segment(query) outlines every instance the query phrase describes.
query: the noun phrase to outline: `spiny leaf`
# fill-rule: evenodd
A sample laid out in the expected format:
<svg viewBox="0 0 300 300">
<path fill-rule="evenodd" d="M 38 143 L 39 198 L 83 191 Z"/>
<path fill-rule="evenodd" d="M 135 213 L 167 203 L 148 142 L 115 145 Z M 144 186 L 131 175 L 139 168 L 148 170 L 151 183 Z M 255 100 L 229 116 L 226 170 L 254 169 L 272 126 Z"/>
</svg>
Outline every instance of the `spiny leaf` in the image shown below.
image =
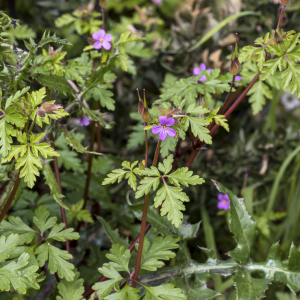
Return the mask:
<svg viewBox="0 0 300 300">
<path fill-rule="evenodd" d="M 183 291 L 179 288 L 175 288 L 173 284 L 164 284 L 159 286 L 155 287 L 144 286 L 146 293 L 144 300 L 174 300 L 172 299 L 181 300 L 188 300 L 187 296 L 183 294 Z"/>
<path fill-rule="evenodd" d="M 255 224 L 248 213 L 243 199 L 238 198 L 228 189 L 218 182 L 213 181 L 216 187 L 220 192 L 225 194 L 229 197 L 230 203 L 230 213 L 231 217 L 229 225 L 229 228 L 236 238 L 238 244 L 236 248 L 228 253 L 229 256 L 239 261 L 244 264 L 246 264 L 248 260 L 250 253 L 252 247 L 256 236 Z"/>
</svg>

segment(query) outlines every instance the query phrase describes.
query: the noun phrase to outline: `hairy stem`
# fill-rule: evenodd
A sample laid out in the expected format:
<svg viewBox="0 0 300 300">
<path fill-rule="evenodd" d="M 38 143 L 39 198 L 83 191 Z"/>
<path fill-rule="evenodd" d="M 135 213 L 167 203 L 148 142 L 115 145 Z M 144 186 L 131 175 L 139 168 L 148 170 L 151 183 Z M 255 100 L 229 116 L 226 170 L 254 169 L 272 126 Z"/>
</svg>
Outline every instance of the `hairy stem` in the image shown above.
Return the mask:
<svg viewBox="0 0 300 300">
<path fill-rule="evenodd" d="M 143 210 L 141 226 L 139 244 L 137 258 L 136 262 L 135 271 L 133 278 L 135 281 L 134 280 L 131 287 L 136 288 L 136 282 L 138 278 L 142 256 L 143 246 L 145 234 L 146 225 L 147 213 L 149 201 L 149 193 L 145 196 Z M 159 140 L 156 150 L 155 155 L 152 166 L 156 166 L 159 154 L 161 144 L 161 140 Z"/>
<path fill-rule="evenodd" d="M 20 183 L 21 178 L 20 177 L 20 169 L 15 182 L 14 186 L 6 203 L 0 214 L 0 223 L 1 223 L 5 216 L 7 212 L 10 207 L 16 193 Z"/>
<path fill-rule="evenodd" d="M 54 163 L 54 167 L 56 178 L 58 185 L 59 189 L 59 193 L 62 194 L 62 189 L 59 170 L 57 159 L 58 158 L 54 156 L 53 159 Z M 64 225 L 65 223 L 64 229 L 67 229 L 67 222 L 65 210 L 62 206 L 60 206 L 61 214 Z M 53 134 L 50 134 L 50 139 L 52 148 L 55 150 L 55 147 Z M 70 254 L 70 244 L 69 240 L 66 240 L 66 249 Z M 69 261 L 70 263 L 70 260 Z"/>
</svg>

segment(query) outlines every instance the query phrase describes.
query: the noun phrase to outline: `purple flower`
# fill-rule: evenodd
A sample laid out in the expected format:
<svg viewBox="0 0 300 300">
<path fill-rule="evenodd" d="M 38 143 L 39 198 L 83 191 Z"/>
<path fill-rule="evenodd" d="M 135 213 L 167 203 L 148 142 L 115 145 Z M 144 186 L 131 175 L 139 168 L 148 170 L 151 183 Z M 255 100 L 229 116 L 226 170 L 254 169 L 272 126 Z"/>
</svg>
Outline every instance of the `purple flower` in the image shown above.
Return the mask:
<svg viewBox="0 0 300 300">
<path fill-rule="evenodd" d="M 201 63 L 200 66 L 200 68 L 195 68 L 193 69 L 193 73 L 195 76 L 200 75 L 201 72 L 205 70 L 207 70 L 209 74 L 211 71 L 211 69 L 206 69 L 206 65 L 203 63 Z M 206 81 L 206 77 L 204 74 L 199 80 L 199 82 L 204 82 Z"/>
<path fill-rule="evenodd" d="M 107 50 L 111 49 L 111 44 L 108 42 L 112 41 L 113 38 L 111 34 L 105 34 L 105 30 L 101 29 L 97 32 L 92 34 L 93 39 L 97 41 L 94 44 L 94 48 L 98 50 L 99 48 L 100 50 L 102 46 L 105 50 Z"/>
<path fill-rule="evenodd" d="M 236 76 L 235 79 L 235 81 L 241 81 L 242 80 L 241 76 Z"/>
<path fill-rule="evenodd" d="M 158 134 L 159 132 L 159 139 L 161 140 L 165 140 L 167 137 L 168 134 L 171 137 L 175 137 L 176 133 L 177 132 L 173 129 L 168 127 L 175 125 L 175 119 L 173 118 L 168 118 L 165 116 L 161 116 L 160 118 L 159 116 L 159 121 L 161 125 L 160 127 L 159 125 L 151 127 L 153 135 L 154 134 Z"/>
<path fill-rule="evenodd" d="M 218 209 L 221 210 L 227 210 L 229 209 L 230 203 L 228 196 L 225 194 L 218 194 L 218 198 L 219 202 L 217 205 Z"/>
<path fill-rule="evenodd" d="M 90 123 L 90 121 L 88 117 L 84 116 L 79 118 L 79 122 L 80 126 L 88 126 Z"/>
<path fill-rule="evenodd" d="M 155 0 L 152 2 L 156 5 L 157 5 L 163 1 L 164 0 Z"/>
</svg>

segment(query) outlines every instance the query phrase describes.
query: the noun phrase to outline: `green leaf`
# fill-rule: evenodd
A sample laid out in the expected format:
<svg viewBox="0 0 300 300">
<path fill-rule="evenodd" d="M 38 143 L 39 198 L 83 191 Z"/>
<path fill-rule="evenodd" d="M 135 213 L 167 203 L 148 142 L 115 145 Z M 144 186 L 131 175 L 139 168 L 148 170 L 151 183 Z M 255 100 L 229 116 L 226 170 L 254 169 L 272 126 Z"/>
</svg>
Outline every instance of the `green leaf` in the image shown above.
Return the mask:
<svg viewBox="0 0 300 300">
<path fill-rule="evenodd" d="M 124 246 L 126 249 L 129 246 L 127 240 L 124 239 L 119 236 L 118 229 L 114 230 L 112 230 L 110 226 L 105 220 L 105 219 L 99 216 L 97 216 L 97 218 L 101 223 L 103 227 L 106 234 L 110 240 L 113 244 L 118 244 Z"/>
<path fill-rule="evenodd" d="M 82 209 L 83 207 L 84 201 L 83 199 L 78 202 L 78 203 L 71 205 L 70 210 L 67 212 L 71 215 L 72 219 L 76 219 L 75 218 L 79 221 L 84 222 L 93 223 L 93 219 L 90 213 L 87 209 Z"/>
<path fill-rule="evenodd" d="M 167 136 L 167 138 L 166 139 L 162 141 L 161 145 L 160 152 L 163 158 L 164 158 L 169 155 L 169 152 L 173 152 L 175 151 L 178 140 L 177 139 L 173 137 Z M 143 138 L 143 143 L 145 139 L 146 138 Z"/>
<path fill-rule="evenodd" d="M 68 281 L 73 281 L 75 276 L 73 270 L 75 266 L 67 261 L 73 258 L 71 254 L 64 250 L 62 250 L 46 242 L 36 248 L 35 253 L 37 255 L 37 259 L 40 267 L 44 266 L 46 261 L 48 260 L 48 266 L 51 274 L 58 272 L 59 278 L 64 278 Z"/>
<path fill-rule="evenodd" d="M 12 136 L 16 136 L 17 134 L 17 130 L 11 125 L 6 122 L 6 117 L 5 117 L 0 120 L 0 154 L 4 157 L 6 157 L 9 153 L 12 147 L 11 145 L 13 141 L 12 138 Z"/>
<path fill-rule="evenodd" d="M 254 85 L 252 89 L 247 94 L 252 96 L 249 99 L 249 101 L 252 105 L 252 110 L 254 115 L 261 111 L 266 102 L 266 98 L 270 100 L 274 97 L 273 96 L 272 92 L 268 86 L 262 81 L 257 81 Z"/>
<path fill-rule="evenodd" d="M 43 165 L 43 172 L 45 179 L 46 184 L 48 185 L 51 193 L 55 201 L 62 207 L 68 210 L 69 210 L 69 208 L 62 200 L 63 197 L 64 199 L 64 195 L 60 194 L 59 189 L 59 187 L 56 178 L 55 178 L 50 165 L 49 163 L 45 162 Z"/>
<path fill-rule="evenodd" d="M 59 92 L 65 94 L 72 94 L 73 92 L 72 88 L 70 86 L 66 80 L 63 76 L 51 75 L 38 74 L 34 76 L 36 77 L 35 78 L 41 85 L 46 86 L 51 89 Z"/>
<path fill-rule="evenodd" d="M 33 92 L 29 94 L 28 92 L 27 97 L 27 98 L 32 109 L 39 105 L 42 102 L 46 95 L 46 88 L 44 87 L 37 91 L 33 91 Z"/>
<path fill-rule="evenodd" d="M 0 268 L 0 291 L 9 291 L 11 287 L 10 288 L 10 284 L 13 288 L 15 290 L 21 294 L 25 294 L 27 286 L 28 285 L 35 289 L 39 289 L 39 286 L 36 281 L 37 273 L 34 273 L 38 270 L 38 266 L 32 265 L 24 269 L 24 268 L 28 263 L 29 257 L 29 253 L 22 253 L 17 261 L 13 261 L 5 265 L 4 267 Z"/>
<path fill-rule="evenodd" d="M 41 206 L 35 210 L 35 215 L 33 218 L 33 223 L 39 228 L 42 235 L 48 229 L 52 227 L 56 224 L 57 220 L 57 217 L 52 217 L 48 219 L 48 218 L 50 215 L 50 211 L 45 208 L 47 207 Z"/>
<path fill-rule="evenodd" d="M 115 45 L 126 43 L 130 42 L 141 41 L 145 40 L 145 38 L 140 37 L 134 34 L 130 31 L 127 31 L 122 33 L 119 40 Z"/>
<path fill-rule="evenodd" d="M 53 239 L 59 241 L 65 242 L 67 240 L 76 240 L 80 238 L 79 233 L 77 232 L 73 232 L 74 230 L 74 228 L 68 228 L 64 230 L 65 225 L 66 224 L 62 223 L 61 224 L 53 226 L 53 227 L 47 238 L 47 240 L 49 239 Z"/>
<path fill-rule="evenodd" d="M 135 163 L 130 164 L 129 162 L 125 161 L 122 163 L 123 169 L 116 169 L 109 173 L 102 183 L 102 185 L 112 184 L 116 182 L 117 180 L 119 184 L 123 178 L 128 179 L 128 183 L 134 191 L 137 189 L 136 179 L 137 179 L 135 174 L 139 174 L 139 169 L 135 167 L 138 163 L 138 161 L 133 162 Z"/>
<path fill-rule="evenodd" d="M 19 240 L 18 245 L 22 245 L 25 243 L 30 243 L 33 239 L 37 232 L 32 229 L 28 226 L 18 217 L 16 217 L 10 216 L 9 218 L 8 216 L 8 221 L 4 220 L 3 219 L 0 225 L 0 230 L 1 234 L 7 237 L 11 234 L 18 234 L 19 236 Z"/>
<path fill-rule="evenodd" d="M 12 251 L 18 244 L 19 239 L 19 235 L 17 234 L 10 234 L 7 238 L 7 240 L 5 236 L 1 236 L 0 239 L 0 263 L 4 261 L 10 257 L 10 256 L 8 253 Z"/>
<path fill-rule="evenodd" d="M 188 187 L 189 187 L 189 183 L 191 185 L 195 185 L 204 183 L 205 181 L 197 175 L 194 175 L 193 177 L 193 172 L 188 169 L 187 167 L 183 167 L 178 169 L 174 172 L 168 175 L 167 176 L 170 181 L 171 184 L 175 184 L 178 188 L 180 185 L 180 184 L 185 186 Z"/>
<path fill-rule="evenodd" d="M 41 40 L 40 41 L 35 47 L 36 49 L 40 48 L 49 43 L 53 42 L 65 45 L 73 45 L 67 41 L 67 40 L 56 37 L 56 34 L 55 34 L 51 36 L 49 31 L 47 35 L 46 30 L 43 35 Z"/>
<path fill-rule="evenodd" d="M 80 272 L 76 272 L 75 275 L 74 281 L 70 282 L 69 282 L 64 279 L 58 283 L 57 287 L 59 292 L 60 296 L 56 296 L 56 300 L 71 300 L 69 299 L 76 300 L 80 300 L 84 299 L 83 294 L 85 290 L 83 285 L 84 281 L 83 279 L 78 279 L 80 274 L 78 273 Z"/>
<path fill-rule="evenodd" d="M 130 250 L 128 249 L 125 250 L 125 247 L 118 244 L 113 244 L 110 250 L 110 254 L 106 254 L 106 257 L 110 260 L 114 262 L 109 264 L 114 267 L 116 270 L 121 271 L 125 271 L 129 274 L 130 272 L 128 267 L 130 258 L 131 257 Z"/>
<path fill-rule="evenodd" d="M 211 135 L 209 135 L 210 132 L 208 128 L 205 127 L 208 125 L 209 125 L 209 123 L 206 119 L 198 117 L 193 117 L 187 116 L 182 119 L 182 122 L 186 128 L 190 125 L 191 126 L 191 130 L 194 136 L 196 137 L 198 136 L 200 140 L 205 142 L 207 144 L 212 144 L 212 139 Z"/>
<path fill-rule="evenodd" d="M 230 203 L 230 217 L 229 228 L 236 238 L 238 244 L 236 248 L 228 253 L 229 256 L 239 261 L 244 264 L 246 264 L 248 260 L 250 253 L 252 247 L 255 239 L 256 233 L 255 222 L 251 218 L 246 209 L 246 207 L 243 199 L 238 198 L 228 189 L 218 182 L 213 181 L 216 187 L 220 192 L 225 194 L 229 197 Z"/>
<path fill-rule="evenodd" d="M 5 108 L 6 110 L 8 106 L 9 107 L 11 103 L 15 102 L 17 100 L 23 95 L 30 89 L 30 87 L 27 87 L 23 88 L 20 92 L 20 90 L 15 93 L 16 94 L 12 95 L 6 100 Z"/>
<path fill-rule="evenodd" d="M 160 182 L 160 177 L 147 177 L 149 176 L 145 177 L 140 181 L 135 197 L 137 199 L 149 193 L 152 187 L 154 191 L 156 190 Z M 158 173 L 159 174 L 158 170 L 154 167 L 151 167 L 151 169 L 156 169 Z M 144 172 L 150 169 L 146 168 L 147 169 L 143 170 Z M 143 174 L 142 171 L 141 173 Z"/>
<path fill-rule="evenodd" d="M 106 107 L 109 110 L 115 110 L 115 104 L 114 106 L 115 101 L 112 97 L 113 95 L 114 94 L 110 91 L 103 88 L 96 87 L 89 91 L 92 93 L 93 97 L 95 100 L 99 100 L 102 107 Z"/>
<path fill-rule="evenodd" d="M 181 188 L 177 187 L 169 186 L 165 183 L 162 188 L 158 190 L 158 191 L 154 200 L 154 204 L 156 208 L 162 206 L 160 212 L 162 216 L 167 215 L 168 220 L 172 222 L 177 228 L 180 226 L 183 216 L 182 211 L 186 209 L 182 202 L 188 202 L 189 200 L 188 196 L 183 192 Z"/>
<path fill-rule="evenodd" d="M 20 169 L 22 166 L 22 168 L 19 175 L 21 178 L 24 177 L 24 181 L 28 183 L 28 187 L 32 188 L 33 187 L 36 180 L 36 176 L 39 176 L 39 172 L 37 167 L 42 168 L 42 165 L 39 158 L 32 153 L 29 146 L 28 147 L 26 153 L 26 154 L 18 159 L 16 165 L 16 169 Z"/>
<path fill-rule="evenodd" d="M 262 278 L 257 279 L 252 277 L 251 274 L 242 268 L 239 267 L 237 270 L 233 279 L 235 283 L 236 289 L 237 299 L 242 300 L 248 300 L 262 298 L 264 294 L 267 289 L 270 282 L 270 280 Z"/>
<path fill-rule="evenodd" d="M 169 260 L 177 255 L 173 252 L 169 250 L 171 250 L 179 248 L 178 241 L 180 241 L 180 238 L 169 235 L 164 238 L 159 236 L 154 238 L 151 245 L 147 238 L 144 239 L 143 251 L 142 253 L 141 268 L 145 270 L 151 271 L 155 271 L 159 268 L 163 267 L 166 264 L 161 260 Z M 134 246 L 138 249 L 138 243 Z"/>
<path fill-rule="evenodd" d="M 146 293 L 145 298 L 144 296 L 143 300 L 175 300 L 173 299 L 180 300 L 188 300 L 187 296 L 183 294 L 182 290 L 179 288 L 175 288 L 173 284 L 164 284 L 156 287 L 152 287 L 144 286 Z"/>
<path fill-rule="evenodd" d="M 163 164 L 161 163 L 158 164 L 158 169 L 165 175 L 167 175 L 172 169 L 172 164 L 174 160 L 173 155 L 169 155 L 165 160 L 164 158 Z"/>
<path fill-rule="evenodd" d="M 109 295 L 112 289 L 117 287 L 118 283 L 122 281 L 123 277 L 118 273 L 112 265 L 107 264 L 100 268 L 99 267 L 99 272 L 103 274 L 106 277 L 110 279 L 103 282 L 98 282 L 92 286 L 92 289 L 96 290 L 97 296 L 101 299 L 105 298 L 108 294 Z"/>
<path fill-rule="evenodd" d="M 116 293 L 115 293 L 104 298 L 106 300 L 139 300 L 140 298 L 138 294 L 139 293 L 139 289 L 130 287 L 131 286 L 125 285 L 126 286 L 122 288 L 120 292 Z"/>
</svg>

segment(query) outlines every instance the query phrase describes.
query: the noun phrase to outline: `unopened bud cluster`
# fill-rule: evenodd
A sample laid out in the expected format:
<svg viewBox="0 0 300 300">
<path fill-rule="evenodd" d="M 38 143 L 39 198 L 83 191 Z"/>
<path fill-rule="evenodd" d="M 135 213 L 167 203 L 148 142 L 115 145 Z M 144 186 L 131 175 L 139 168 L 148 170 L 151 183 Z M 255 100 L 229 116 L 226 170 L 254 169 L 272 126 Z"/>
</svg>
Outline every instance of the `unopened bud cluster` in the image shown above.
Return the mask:
<svg viewBox="0 0 300 300">
<path fill-rule="evenodd" d="M 137 90 L 138 96 L 139 98 L 138 111 L 141 115 L 144 122 L 146 122 L 150 121 L 151 117 L 149 110 L 147 106 L 147 104 L 145 94 L 145 90 L 143 90 L 144 96 L 144 103 L 140 97 L 138 88 Z"/>
<path fill-rule="evenodd" d="M 58 105 L 50 103 L 43 103 L 41 107 L 37 109 L 37 114 L 41 117 L 45 117 L 46 114 L 56 114 L 56 110 L 57 111 L 62 108 L 64 108 L 60 105 Z"/>
</svg>

